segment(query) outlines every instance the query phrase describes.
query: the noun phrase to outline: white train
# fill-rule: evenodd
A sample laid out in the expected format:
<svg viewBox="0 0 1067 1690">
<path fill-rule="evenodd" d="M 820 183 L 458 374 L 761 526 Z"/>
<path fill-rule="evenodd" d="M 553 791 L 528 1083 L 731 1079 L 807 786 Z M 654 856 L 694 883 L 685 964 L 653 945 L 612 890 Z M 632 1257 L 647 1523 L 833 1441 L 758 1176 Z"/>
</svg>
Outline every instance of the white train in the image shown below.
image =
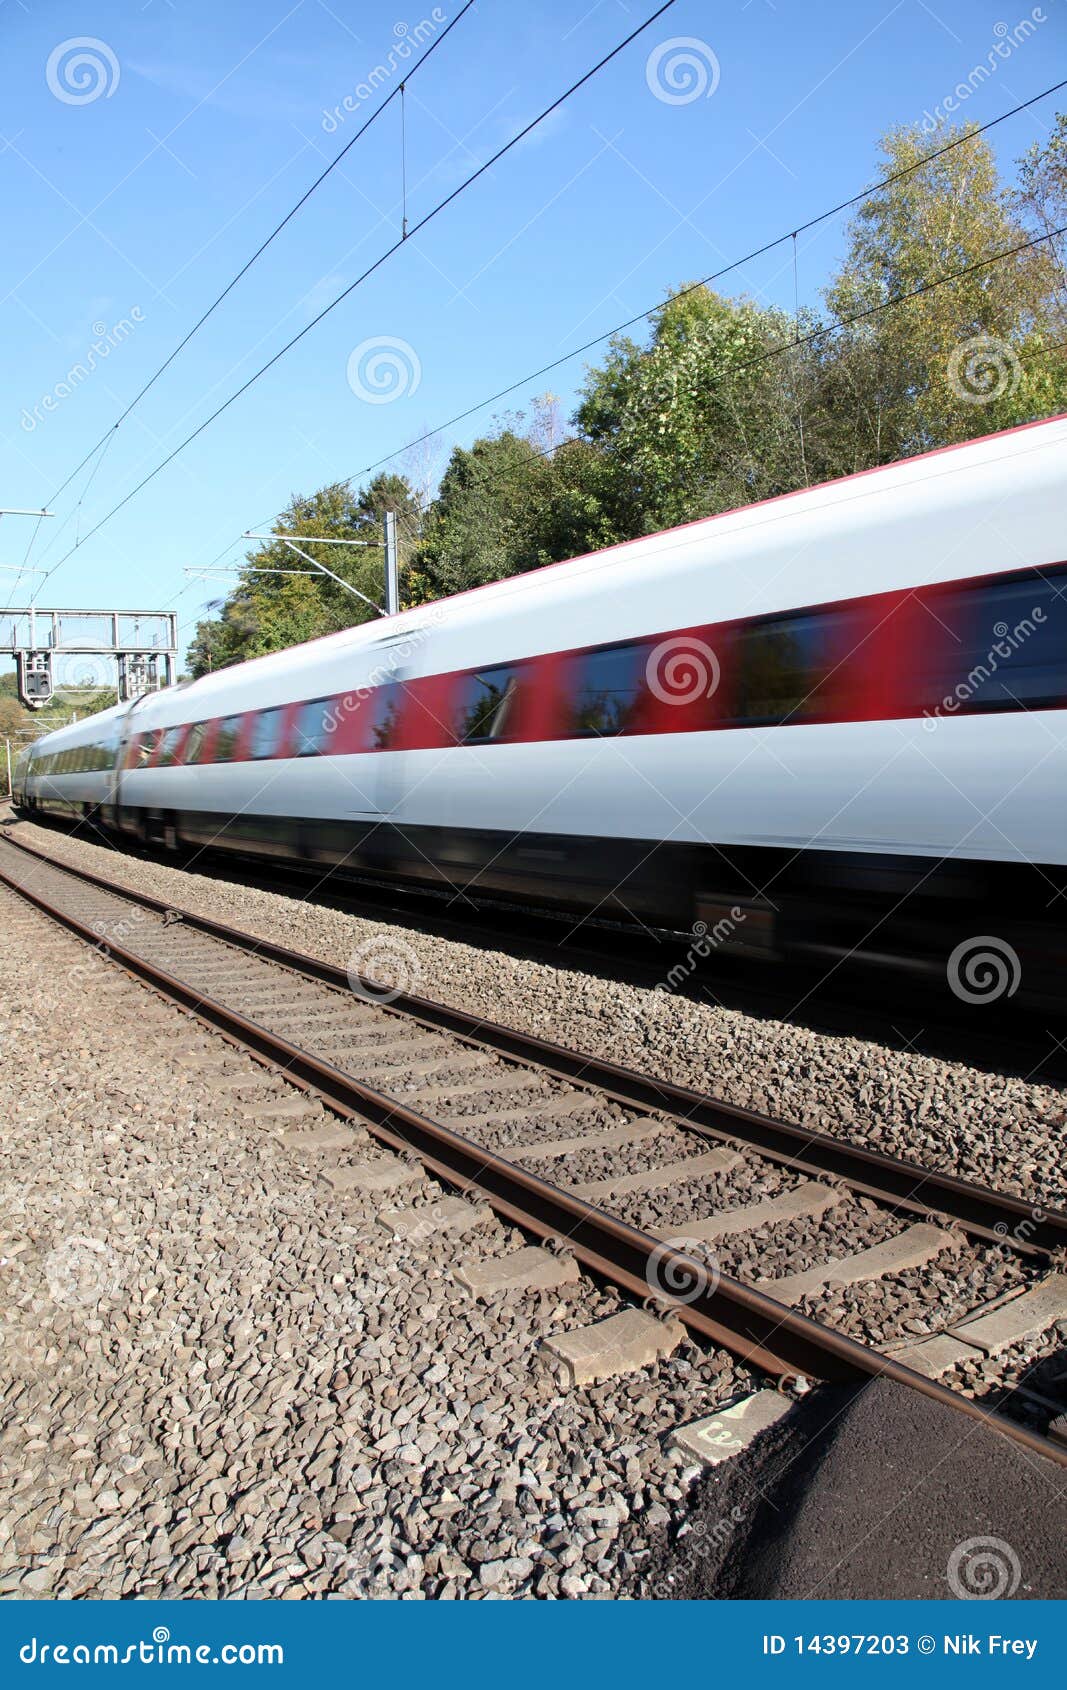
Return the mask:
<svg viewBox="0 0 1067 1690">
<path fill-rule="evenodd" d="M 605 918 L 683 930 L 703 921 L 713 942 L 768 954 L 851 955 L 944 969 L 947 946 L 990 934 L 1013 952 L 1038 998 L 1062 968 L 1067 851 L 1067 548 L 1064 541 L 1067 416 L 843 479 L 542 569 L 182 684 L 43 737 L 19 763 L 15 797 L 24 810 L 93 819 L 137 840 L 287 858 Z"/>
</svg>

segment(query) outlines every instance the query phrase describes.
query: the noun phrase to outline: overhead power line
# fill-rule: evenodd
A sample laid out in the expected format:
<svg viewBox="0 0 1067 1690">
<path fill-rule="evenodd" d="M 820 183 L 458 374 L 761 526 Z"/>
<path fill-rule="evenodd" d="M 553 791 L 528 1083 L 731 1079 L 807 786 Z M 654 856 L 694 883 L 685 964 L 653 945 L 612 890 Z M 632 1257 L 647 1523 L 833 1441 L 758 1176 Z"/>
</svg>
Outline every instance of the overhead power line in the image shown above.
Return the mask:
<svg viewBox="0 0 1067 1690">
<path fill-rule="evenodd" d="M 372 275 L 411 238 L 422 230 L 552 114 L 561 107 L 669 9 L 676 0 L 665 0 L 660 6 L 534 118 L 513 135 L 482 164 L 408 229 L 407 233 L 382 252 L 367 269 L 331 301 L 205 419 L 93 526 L 49 571 L 50 576 L 83 544 L 94 535 L 282 358 Z"/>
<path fill-rule="evenodd" d="M 715 282 L 847 210 L 853 208 L 974 139 L 1067 87 L 1067 79 L 1062 79 L 981 126 L 961 134 L 916 162 L 893 172 L 820 213 L 671 296 L 679 299 Z M 652 316 L 662 308 L 662 299 L 644 310 L 530 372 L 349 475 L 341 483 L 348 486 L 513 393 Z M 733 367 L 735 371 L 778 357 L 820 336 L 836 333 L 859 319 L 855 317 L 824 326 L 802 339 L 793 338 L 748 363 Z M 962 279 L 968 270 L 938 279 L 908 294 L 881 303 L 874 311 L 895 308 L 932 289 Z M 1014 248 L 982 263 L 992 265 L 1026 248 Z M 536 448 L 536 456 L 550 457 L 557 447 Z M 276 512 L 256 522 L 258 528 L 282 513 Z M 1063 230 L 1043 234 L 1038 240 L 1055 239 Z M 1041 349 L 1044 354 L 1052 353 L 1067 342 Z M 224 557 L 235 542 L 230 542 L 218 556 Z M 498 477 L 492 473 L 483 478 L 489 483 Z M 573 444 L 573 437 L 557 444 Z"/>
<path fill-rule="evenodd" d="M 825 337 L 836 334 L 856 324 L 909 304 L 918 298 L 1040 245 L 1067 233 L 1066 224 L 1001 252 L 894 296 L 873 306 L 817 327 L 804 335 L 793 337 L 753 357 L 733 365 L 717 379 L 709 380 L 704 391 L 712 391 L 740 372 L 759 367 Z M 562 446 L 577 443 L 582 437 L 573 436 L 552 446 L 532 449 L 532 456 L 549 458 Z M 1028 359 L 1067 349 L 1067 341 L 1058 341 L 1043 347 L 1029 349 L 1024 356 Z M 499 470 L 482 475 L 482 485 L 489 485 L 510 471 Z"/>
<path fill-rule="evenodd" d="M 363 136 L 397 98 L 402 99 L 403 83 L 412 79 L 472 7 L 476 0 L 467 0 L 459 11 L 388 95 L 271 231 L 131 400 L 113 425 L 95 444 L 52 496 L 53 500 L 63 492 L 99 449 L 121 425 L 272 243 Z"/>
<path fill-rule="evenodd" d="M 716 271 L 671 295 L 672 302 L 719 281 L 739 269 L 805 233 L 931 164 L 951 151 L 1022 112 L 1038 102 L 1067 87 L 1064 79 L 978 128 L 960 135 L 933 153 L 879 180 L 873 187 L 863 190 L 760 246 Z M 371 462 L 343 479 L 347 483 L 356 481 L 474 415 L 642 322 L 648 321 L 664 304 L 660 301 L 512 382 L 433 428 L 422 433 L 385 456 Z"/>
</svg>

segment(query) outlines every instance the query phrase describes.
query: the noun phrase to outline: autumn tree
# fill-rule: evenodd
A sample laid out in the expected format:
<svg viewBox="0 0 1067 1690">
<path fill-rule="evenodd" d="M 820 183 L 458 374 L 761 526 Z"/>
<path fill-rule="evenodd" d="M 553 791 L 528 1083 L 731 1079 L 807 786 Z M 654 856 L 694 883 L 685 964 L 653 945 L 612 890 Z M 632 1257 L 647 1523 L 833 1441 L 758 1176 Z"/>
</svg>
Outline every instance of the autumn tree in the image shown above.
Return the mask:
<svg viewBox="0 0 1067 1690">
<path fill-rule="evenodd" d="M 865 199 L 850 229 L 850 250 L 825 299 L 835 319 L 843 325 L 828 369 L 825 399 L 834 435 L 851 446 L 859 465 L 882 463 L 936 446 L 1005 428 L 1061 407 L 1067 398 L 1067 365 L 1046 350 L 1054 339 L 1056 260 L 1047 243 L 1034 247 L 985 140 L 970 131 L 962 143 L 917 170 L 912 167 L 946 145 L 947 133 L 928 134 L 918 129 L 895 129 L 885 139 L 879 176 L 887 182 Z"/>
<path fill-rule="evenodd" d="M 342 482 L 293 499 L 274 527 L 274 534 L 368 541 L 367 550 L 300 542 L 301 550 L 358 590 L 370 604 L 307 564 L 279 538 L 264 542 L 246 554 L 246 564 L 233 591 L 210 607 L 213 614 L 199 623 L 189 650 L 189 673 L 194 677 L 360 623 L 374 616 L 384 597 L 384 553 L 381 546 L 383 511 L 396 512 L 399 562 L 402 573 L 418 538 L 422 514 L 406 480 L 383 474 L 355 493 Z"/>
<path fill-rule="evenodd" d="M 602 450 L 611 470 L 610 512 L 620 535 L 636 535 L 787 491 L 824 476 L 827 467 L 816 416 L 819 379 L 818 357 L 807 338 L 813 325 L 807 318 L 798 323 L 781 312 L 717 295 L 703 286 L 690 286 L 669 297 L 653 318 L 650 343 L 643 347 L 628 339 L 614 341 L 602 368 L 589 371 L 575 420 L 586 438 Z"/>
</svg>

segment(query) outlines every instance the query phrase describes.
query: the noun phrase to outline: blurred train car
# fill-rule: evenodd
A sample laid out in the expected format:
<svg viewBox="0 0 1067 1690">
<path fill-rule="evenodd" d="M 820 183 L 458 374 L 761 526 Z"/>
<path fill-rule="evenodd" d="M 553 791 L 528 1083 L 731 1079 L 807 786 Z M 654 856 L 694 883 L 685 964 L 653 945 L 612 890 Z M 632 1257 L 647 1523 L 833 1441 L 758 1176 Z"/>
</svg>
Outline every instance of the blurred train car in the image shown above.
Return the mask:
<svg viewBox="0 0 1067 1690">
<path fill-rule="evenodd" d="M 707 943 L 767 956 L 861 957 L 882 967 L 945 972 L 947 954 L 975 938 L 994 937 L 1035 1002 L 1062 998 L 1067 877 L 1067 549 L 1064 545 L 1066 417 L 921 456 L 557 564 L 157 692 L 42 738 L 18 764 L 15 795 L 23 811 L 88 818 L 142 843 L 251 853 L 637 925 L 707 932 Z"/>
</svg>

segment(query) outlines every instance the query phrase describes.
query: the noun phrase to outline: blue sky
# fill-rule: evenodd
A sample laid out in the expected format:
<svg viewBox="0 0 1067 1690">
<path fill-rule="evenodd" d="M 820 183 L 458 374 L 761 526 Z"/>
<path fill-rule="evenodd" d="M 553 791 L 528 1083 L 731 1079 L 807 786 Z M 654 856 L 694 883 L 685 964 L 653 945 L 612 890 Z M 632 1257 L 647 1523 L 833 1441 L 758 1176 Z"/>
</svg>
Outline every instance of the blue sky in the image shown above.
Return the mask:
<svg viewBox="0 0 1067 1690">
<path fill-rule="evenodd" d="M 244 528 L 265 525 L 291 494 L 352 473 L 528 371 L 655 303 L 669 286 L 707 274 L 855 192 L 875 175 L 879 132 L 931 112 L 1025 17 L 1039 24 L 966 99 L 965 115 L 984 123 L 1067 73 L 1065 0 L 826 0 L 681 0 L 559 112 L 395 255 L 48 580 L 0 572 L 0 606 L 40 583 L 40 604 L 176 607 L 187 639 L 205 601 L 225 589 L 187 581 L 184 566 L 240 559 Z M 5 376 L 0 431 L 0 506 L 39 507 L 63 481 L 249 255 L 400 77 L 397 68 L 367 100 L 366 79 L 418 25 L 427 43 L 459 9 L 460 0 L 193 0 L 0 0 L 0 33 L 6 70 L 0 141 L 3 216 L 0 311 Z M 110 445 L 54 503 L 58 518 L 42 525 L 29 563 L 47 569 L 236 387 L 398 236 L 400 211 L 399 101 L 394 101 L 116 433 Z M 655 0 L 479 0 L 407 88 L 407 217 L 414 222 L 653 10 Z M 838 218 L 798 245 L 799 295 L 812 304 L 845 247 L 845 221 Z M 792 253 L 785 247 L 724 282 L 729 291 L 793 307 Z M 360 396 L 372 374 L 352 353 L 377 340 L 399 341 L 399 395 L 382 404 Z M 1056 103 L 1049 101 L 993 131 L 1003 168 L 1047 131 Z M 9 517 L 0 522 L 0 564 L 21 565 L 33 524 Z M 507 404 L 550 386 L 569 411 L 584 362 L 579 358 Z M 489 410 L 440 438 L 427 474 L 489 423 Z M 683 37 L 697 96 L 691 81 L 663 82 Z M 84 379 L 65 380 L 104 341 Z"/>
</svg>

